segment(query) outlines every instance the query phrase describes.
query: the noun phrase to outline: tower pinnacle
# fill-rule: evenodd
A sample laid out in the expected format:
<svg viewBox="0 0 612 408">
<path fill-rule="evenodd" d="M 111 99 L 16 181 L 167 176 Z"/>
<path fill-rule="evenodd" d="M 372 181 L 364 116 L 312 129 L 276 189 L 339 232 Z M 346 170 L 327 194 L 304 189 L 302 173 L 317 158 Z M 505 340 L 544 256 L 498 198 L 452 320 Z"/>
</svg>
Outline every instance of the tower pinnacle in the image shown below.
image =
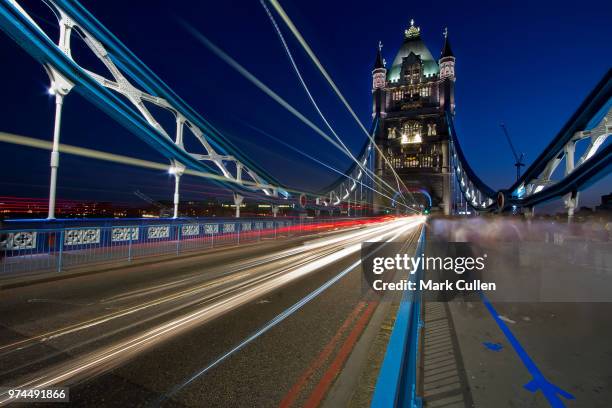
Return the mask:
<svg viewBox="0 0 612 408">
<path fill-rule="evenodd" d="M 445 39 L 443 49 L 441 54 L 441 58 L 450 57 L 454 57 L 450 43 L 450 41 L 448 35 L 448 30 L 446 27 L 443 32 L 444 37 Z"/>
<path fill-rule="evenodd" d="M 374 69 L 385 68 L 385 62 L 383 58 L 381 53 L 383 45 L 381 41 L 379 41 L 377 49 L 377 54 L 375 62 Z"/>
<path fill-rule="evenodd" d="M 410 26 L 409 28 L 405 30 L 405 37 L 406 39 L 415 38 L 420 36 L 420 27 L 415 26 L 414 23 L 414 19 L 410 19 Z"/>
</svg>

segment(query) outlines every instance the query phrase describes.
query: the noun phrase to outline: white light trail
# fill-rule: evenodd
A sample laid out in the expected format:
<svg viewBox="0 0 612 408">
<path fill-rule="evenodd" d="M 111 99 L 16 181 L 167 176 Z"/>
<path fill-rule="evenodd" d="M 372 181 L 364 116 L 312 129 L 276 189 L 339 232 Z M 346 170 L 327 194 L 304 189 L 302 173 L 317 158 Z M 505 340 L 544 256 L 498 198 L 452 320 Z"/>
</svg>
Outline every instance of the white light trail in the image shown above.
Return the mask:
<svg viewBox="0 0 612 408">
<path fill-rule="evenodd" d="M 281 31 L 272 14 L 264 2 L 267 0 L 260 0 L 260 3 L 266 12 L 274 28 L 288 57 L 293 69 L 297 76 L 311 103 L 324 123 L 338 142 L 345 150 L 349 156 L 360 168 L 360 173 L 362 169 L 369 175 L 372 180 L 378 179 L 382 184 L 390 189 L 390 195 L 394 194 L 393 188 L 383 178 L 378 176 L 366 167 L 367 157 L 363 162 L 363 164 L 357 159 L 343 142 L 320 109 L 308 87 L 296 63 Z"/>
<path fill-rule="evenodd" d="M 351 158 L 351 154 L 346 152 L 345 149 L 305 116 L 260 80 L 234 59 L 209 40 L 209 39 L 188 23 L 184 21 L 181 22 L 189 32 L 199 41 L 222 60 L 234 69 L 258 88 L 313 130 L 345 155 Z M 403 203 L 402 205 L 409 209 L 412 209 Z M 379 194 L 384 195 L 382 192 L 376 191 Z"/>
<path fill-rule="evenodd" d="M 412 195 L 407 187 L 394 169 L 392 165 L 378 146 L 373 138 L 369 133 L 335 83 L 320 61 L 282 7 L 277 0 L 268 0 L 280 16 L 303 48 L 337 95 L 356 122 L 370 140 L 381 156 L 385 161 L 393 173 L 398 184 L 398 191 L 401 191 L 400 184 L 404 187 L 404 191 L 408 192 L 412 198 Z"/>
<path fill-rule="evenodd" d="M 361 258 L 329 280 L 286 310 L 278 315 L 257 331 L 245 339 L 237 345 L 216 359 L 204 368 L 188 378 L 187 380 L 173 388 L 170 392 L 164 395 L 159 401 L 160 403 L 175 395 L 198 378 L 205 374 L 212 369 L 256 339 L 283 321 L 316 297 L 322 293 L 361 264 Z M 401 229 L 394 235 L 385 241 L 387 242 L 393 241 L 410 229 L 415 227 L 411 225 Z"/>
<path fill-rule="evenodd" d="M 68 381 L 77 377 L 97 374 L 116 366 L 139 353 L 161 342 L 186 331 L 193 327 L 216 318 L 228 312 L 287 284 L 359 251 L 361 247 L 361 242 L 367 240 L 382 240 L 398 236 L 405 232 L 422 224 L 426 217 L 413 217 L 388 222 L 372 227 L 328 238 L 324 238 L 305 244 L 301 249 L 307 252 L 319 248 L 327 248 L 334 243 L 347 242 L 347 246 L 333 253 L 292 269 L 285 273 L 277 276 L 210 304 L 184 316 L 177 318 L 110 346 L 51 368 L 36 377 L 21 384 L 18 388 L 42 388 Z M 7 396 L 3 395 L 0 400 L 0 404 L 8 402 Z"/>
</svg>

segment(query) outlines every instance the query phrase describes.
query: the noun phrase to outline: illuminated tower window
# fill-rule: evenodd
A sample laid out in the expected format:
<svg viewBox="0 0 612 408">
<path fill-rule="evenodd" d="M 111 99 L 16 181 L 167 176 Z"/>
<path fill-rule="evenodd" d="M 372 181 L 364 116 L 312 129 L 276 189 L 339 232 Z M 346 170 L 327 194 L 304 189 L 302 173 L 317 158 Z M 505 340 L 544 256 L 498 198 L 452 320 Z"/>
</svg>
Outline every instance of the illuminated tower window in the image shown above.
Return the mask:
<svg viewBox="0 0 612 408">
<path fill-rule="evenodd" d="M 427 126 L 428 130 L 427 131 L 427 135 L 429 136 L 433 136 L 437 134 L 437 125 L 434 123 L 429 123 Z"/>
<path fill-rule="evenodd" d="M 421 133 L 421 127 L 419 122 L 415 121 L 409 121 L 404 123 L 402 127 L 401 138 L 401 144 L 413 144 L 422 142 Z"/>
</svg>

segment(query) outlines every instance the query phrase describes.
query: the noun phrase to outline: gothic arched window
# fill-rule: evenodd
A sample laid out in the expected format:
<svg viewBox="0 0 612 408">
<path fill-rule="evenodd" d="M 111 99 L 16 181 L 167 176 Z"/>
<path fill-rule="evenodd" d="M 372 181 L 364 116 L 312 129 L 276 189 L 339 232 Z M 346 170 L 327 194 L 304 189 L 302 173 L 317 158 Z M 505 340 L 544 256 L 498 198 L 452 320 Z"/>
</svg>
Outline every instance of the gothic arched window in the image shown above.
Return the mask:
<svg viewBox="0 0 612 408">
<path fill-rule="evenodd" d="M 420 122 L 416 121 L 407 121 L 402 125 L 401 136 L 401 144 L 408 144 L 419 143 L 422 141 L 421 134 L 421 126 Z"/>
</svg>

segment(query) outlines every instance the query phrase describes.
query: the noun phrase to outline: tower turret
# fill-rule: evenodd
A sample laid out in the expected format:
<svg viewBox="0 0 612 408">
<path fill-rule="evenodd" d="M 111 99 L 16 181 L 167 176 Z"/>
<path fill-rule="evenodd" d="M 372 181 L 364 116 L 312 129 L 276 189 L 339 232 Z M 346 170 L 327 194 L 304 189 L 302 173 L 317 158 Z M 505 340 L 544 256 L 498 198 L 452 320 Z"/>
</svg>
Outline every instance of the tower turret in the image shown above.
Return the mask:
<svg viewBox="0 0 612 408">
<path fill-rule="evenodd" d="M 448 33 L 448 31 L 445 27 L 444 34 L 445 39 L 439 62 L 440 70 L 440 78 L 442 82 L 441 87 L 440 106 L 444 112 L 448 107 L 454 116 L 455 110 L 454 85 L 456 80 L 455 73 L 455 57 L 452 50 Z"/>
<path fill-rule="evenodd" d="M 384 90 L 386 83 L 387 70 L 385 66 L 385 61 L 382 56 L 382 43 L 379 42 L 374 68 L 372 72 L 372 82 L 373 104 L 373 117 L 384 115 Z"/>
</svg>

